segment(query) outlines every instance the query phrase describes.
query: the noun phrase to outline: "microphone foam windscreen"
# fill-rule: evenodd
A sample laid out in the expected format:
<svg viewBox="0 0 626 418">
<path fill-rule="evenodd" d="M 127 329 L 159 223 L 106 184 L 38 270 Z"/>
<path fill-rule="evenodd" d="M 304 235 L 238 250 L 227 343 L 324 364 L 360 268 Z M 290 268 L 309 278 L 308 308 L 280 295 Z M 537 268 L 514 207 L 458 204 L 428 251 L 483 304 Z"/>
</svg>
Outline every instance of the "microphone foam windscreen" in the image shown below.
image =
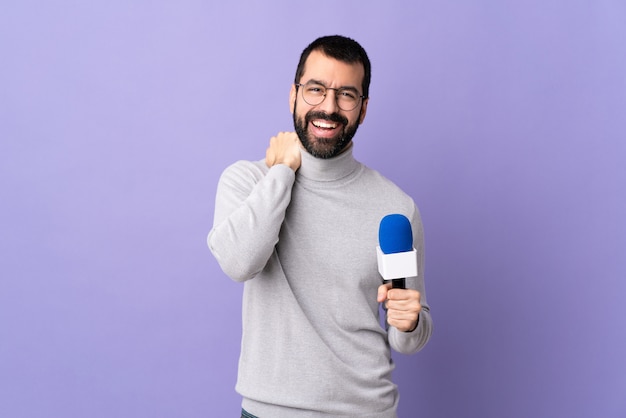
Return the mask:
<svg viewBox="0 0 626 418">
<path fill-rule="evenodd" d="M 413 241 L 411 225 L 409 220 L 404 215 L 398 214 L 386 215 L 380 222 L 379 231 L 379 244 L 381 251 L 385 254 L 397 253 L 411 251 L 413 248 Z"/>
</svg>

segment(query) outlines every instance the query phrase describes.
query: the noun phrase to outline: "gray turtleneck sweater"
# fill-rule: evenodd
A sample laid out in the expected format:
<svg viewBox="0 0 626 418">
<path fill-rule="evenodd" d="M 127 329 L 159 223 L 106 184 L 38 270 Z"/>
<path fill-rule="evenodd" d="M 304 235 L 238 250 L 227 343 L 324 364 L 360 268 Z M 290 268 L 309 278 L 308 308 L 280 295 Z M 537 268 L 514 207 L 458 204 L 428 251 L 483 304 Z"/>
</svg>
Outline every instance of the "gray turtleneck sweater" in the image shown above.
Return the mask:
<svg viewBox="0 0 626 418">
<path fill-rule="evenodd" d="M 239 161 L 224 170 L 218 185 L 213 227 L 208 236 L 208 245 L 224 272 L 235 281 L 244 282 L 242 319 L 243 323 L 237 390 L 243 397 L 243 406 L 249 412 L 262 418 L 334 417 L 349 416 L 384 418 L 395 418 L 399 392 L 390 377 L 394 366 L 389 348 L 405 354 L 416 352 L 426 344 L 432 332 L 432 323 L 424 289 L 423 230 L 419 212 L 412 199 L 386 178 L 354 159 L 351 148 L 335 158 L 322 160 L 302 151 L 302 165 L 295 174 L 287 165 L 266 166 L 264 160 L 255 162 Z M 418 277 L 408 278 L 406 286 L 420 290 L 422 307 L 417 328 L 412 332 L 405 333 L 391 327 L 387 330 L 380 325 L 376 290 L 382 281 L 377 268 L 378 229 L 381 218 L 390 213 L 402 213 L 411 220 L 415 247 L 418 252 Z"/>
</svg>

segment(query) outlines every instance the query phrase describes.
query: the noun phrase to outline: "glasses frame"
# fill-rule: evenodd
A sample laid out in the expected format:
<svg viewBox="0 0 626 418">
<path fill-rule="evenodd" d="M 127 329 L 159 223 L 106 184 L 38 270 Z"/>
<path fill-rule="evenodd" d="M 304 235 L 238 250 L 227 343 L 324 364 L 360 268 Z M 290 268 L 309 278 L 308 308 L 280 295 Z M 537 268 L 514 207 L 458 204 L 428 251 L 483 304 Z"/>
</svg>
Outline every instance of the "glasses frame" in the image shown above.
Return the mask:
<svg viewBox="0 0 626 418">
<path fill-rule="evenodd" d="M 324 86 L 323 84 L 315 81 L 310 81 L 306 83 L 295 83 L 296 89 L 297 91 L 299 87 L 304 87 L 309 84 L 317 85 L 324 88 L 324 93 L 320 102 L 316 104 L 309 103 L 304 96 L 304 89 L 302 95 L 303 100 L 310 106 L 317 106 L 323 103 L 326 99 L 328 90 L 335 90 L 335 102 L 338 107 L 342 110 L 348 112 L 355 110 L 361 104 L 366 97 L 363 95 L 357 95 L 358 99 L 354 107 L 350 109 L 344 109 L 339 103 L 339 91 L 344 90 L 356 91 L 357 94 L 359 92 L 355 89 L 347 87 L 332 88 Z"/>
</svg>

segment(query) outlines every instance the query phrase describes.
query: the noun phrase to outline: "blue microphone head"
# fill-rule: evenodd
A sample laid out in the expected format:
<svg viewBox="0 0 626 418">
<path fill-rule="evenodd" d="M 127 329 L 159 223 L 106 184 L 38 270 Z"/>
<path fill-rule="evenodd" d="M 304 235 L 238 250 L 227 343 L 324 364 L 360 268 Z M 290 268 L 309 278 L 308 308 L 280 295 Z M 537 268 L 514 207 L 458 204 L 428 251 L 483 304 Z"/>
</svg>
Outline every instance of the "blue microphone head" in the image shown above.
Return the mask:
<svg viewBox="0 0 626 418">
<path fill-rule="evenodd" d="M 386 215 L 380 222 L 379 231 L 379 245 L 383 254 L 388 254 L 411 251 L 413 248 L 413 239 L 410 221 L 404 215 L 398 214 Z"/>
</svg>

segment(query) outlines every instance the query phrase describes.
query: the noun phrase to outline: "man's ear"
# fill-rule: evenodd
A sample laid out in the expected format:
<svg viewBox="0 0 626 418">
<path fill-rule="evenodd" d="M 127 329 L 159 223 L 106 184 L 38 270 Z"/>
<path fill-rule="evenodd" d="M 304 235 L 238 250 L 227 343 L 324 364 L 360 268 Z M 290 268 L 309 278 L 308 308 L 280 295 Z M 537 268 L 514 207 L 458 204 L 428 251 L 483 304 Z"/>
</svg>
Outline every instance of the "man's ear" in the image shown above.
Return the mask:
<svg viewBox="0 0 626 418">
<path fill-rule="evenodd" d="M 369 98 L 363 100 L 361 111 L 360 113 L 359 124 L 362 124 L 366 115 L 367 111 L 367 107 L 369 100 Z"/>
<path fill-rule="evenodd" d="M 293 115 L 295 107 L 295 103 L 297 96 L 297 92 L 295 84 L 292 84 L 289 96 L 289 101 L 290 111 Z"/>
</svg>

